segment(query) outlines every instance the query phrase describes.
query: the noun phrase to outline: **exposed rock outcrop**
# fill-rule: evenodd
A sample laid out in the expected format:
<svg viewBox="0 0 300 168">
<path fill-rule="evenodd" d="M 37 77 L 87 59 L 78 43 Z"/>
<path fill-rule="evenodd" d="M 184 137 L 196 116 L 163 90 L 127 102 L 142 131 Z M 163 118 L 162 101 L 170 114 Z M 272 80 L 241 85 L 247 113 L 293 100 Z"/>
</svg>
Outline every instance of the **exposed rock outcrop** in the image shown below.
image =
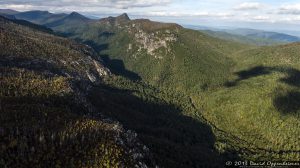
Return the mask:
<svg viewBox="0 0 300 168">
<path fill-rule="evenodd" d="M 157 53 L 158 50 L 163 49 L 165 54 L 169 53 L 171 51 L 170 46 L 172 43 L 177 41 L 177 39 L 176 35 L 170 32 L 170 30 L 168 30 L 162 31 L 164 30 L 154 32 L 152 33 L 148 33 L 140 29 L 135 33 L 135 41 L 137 42 L 138 46 L 138 51 L 145 50 L 150 55 L 156 57 L 154 58 L 162 59 L 164 55 Z"/>
</svg>

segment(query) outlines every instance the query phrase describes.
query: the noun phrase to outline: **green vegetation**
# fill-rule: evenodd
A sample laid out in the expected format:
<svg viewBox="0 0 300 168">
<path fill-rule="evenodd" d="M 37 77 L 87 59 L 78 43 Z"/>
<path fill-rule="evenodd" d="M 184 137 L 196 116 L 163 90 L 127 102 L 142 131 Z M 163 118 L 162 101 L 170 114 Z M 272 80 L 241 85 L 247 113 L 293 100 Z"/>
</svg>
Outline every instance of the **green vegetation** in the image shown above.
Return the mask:
<svg viewBox="0 0 300 168">
<path fill-rule="evenodd" d="M 1 103 L 1 109 L 0 118 L 1 122 L 0 133 L 1 140 L 0 157 L 0 167 L 25 167 L 29 166 L 38 167 L 104 167 L 118 167 L 122 164 L 128 166 L 132 165 L 123 147 L 115 142 L 116 132 L 111 128 L 115 125 L 105 123 L 98 119 L 84 116 L 88 111 L 76 103 L 74 94 L 71 89 L 67 78 L 59 77 L 46 77 L 33 71 L 29 71 L 25 69 L 13 68 L 1 68 L 1 81 L 0 85 L 1 89 L 0 97 Z"/>
<path fill-rule="evenodd" d="M 146 20 L 129 20 L 126 14 L 115 18 L 111 17 L 78 25 L 68 19 L 63 22 L 56 22 L 55 30 L 61 34 L 83 43 L 90 45 L 93 49 L 75 42 L 25 26 L 16 20 L 13 22 L 2 18 L 0 27 L 1 109 L 0 142 L 0 165 L 9 167 L 15 163 L 19 165 L 28 164 L 40 166 L 50 165 L 82 167 L 132 167 L 138 164 L 136 157 L 151 168 L 157 165 L 164 167 L 223 167 L 225 160 L 283 160 L 300 161 L 300 104 L 300 69 L 299 62 L 300 44 L 295 43 L 286 45 L 257 47 L 219 39 L 197 31 L 185 29 L 178 25 L 153 22 Z M 106 122 L 99 114 L 118 120 L 124 127 L 137 133 L 127 134 L 114 128 L 119 126 L 113 122 Z M 99 74 L 99 68 L 109 74 L 102 63 L 115 75 L 108 76 Z M 74 12 L 71 18 L 84 19 Z M 91 76 L 98 78 L 94 84 Z M 142 150 L 137 154 L 129 151 Z M 117 141 L 122 140 L 126 145 Z M 48 163 L 49 157 L 52 162 Z"/>
<path fill-rule="evenodd" d="M 0 156 L 0 167 L 96 167 L 119 167 L 121 166 L 132 167 L 136 162 L 128 152 L 128 148 L 115 139 L 123 135 L 122 131 L 116 130 L 119 126 L 112 122 L 105 122 L 90 110 L 87 106 L 84 98 L 80 96 L 80 91 L 86 87 L 86 71 L 96 71 L 94 66 L 91 62 L 92 50 L 88 48 L 71 41 L 51 35 L 17 24 L 4 18 L 0 18 L 0 54 L 1 58 L 0 65 Z M 75 66 L 71 64 L 77 61 L 83 61 L 85 62 Z M 64 59 L 69 62 L 63 63 Z"/>
<path fill-rule="evenodd" d="M 300 124 L 299 117 L 299 71 L 299 44 L 290 44 L 288 45 L 273 47 L 265 47 L 257 49 L 248 50 L 238 53 L 232 57 L 237 63 L 233 71 L 232 79 L 227 82 L 224 87 L 212 92 L 208 92 L 194 98 L 195 101 L 201 99 L 197 104 L 204 109 L 203 116 L 221 129 L 236 136 L 243 141 L 236 143 L 236 146 L 241 146 L 253 150 L 254 154 L 246 154 L 244 157 L 248 159 L 300 160 L 300 148 L 299 139 L 300 135 L 299 128 Z M 246 145 L 244 141 L 248 142 Z"/>
<path fill-rule="evenodd" d="M 147 21 L 148 20 L 135 20 L 121 24 L 120 29 L 113 25 L 94 23 L 89 24 L 79 27 L 74 27 L 71 31 L 67 30 L 68 34 L 73 38 L 90 45 L 99 53 L 110 70 L 116 74 L 128 77 L 132 79 L 142 79 L 154 85 L 169 87 L 170 86 L 179 90 L 183 90 L 189 92 L 197 92 L 211 88 L 218 87 L 226 81 L 230 73 L 233 62 L 228 56 L 238 50 L 249 46 L 241 44 L 217 39 L 196 31 L 188 30 L 182 28 L 174 24 L 165 24 Z M 153 40 L 151 34 L 155 34 L 156 40 L 164 40 L 165 38 L 172 37 L 176 38 L 176 42 L 169 42 L 166 47 L 161 47 L 154 51 L 154 55 L 149 54 L 145 48 L 141 48 L 140 43 L 136 41 L 136 35 L 142 30 L 142 39 Z M 165 37 L 166 32 L 170 32 L 169 36 Z M 129 50 L 129 43 L 133 48 Z M 127 73 L 126 69 L 133 73 Z"/>
<path fill-rule="evenodd" d="M 190 109 L 186 110 L 193 113 L 192 117 L 197 119 L 198 116 L 203 116 L 212 127 L 216 137 L 215 146 L 219 152 L 236 151 L 241 158 L 253 160 L 299 160 L 299 121 L 298 102 L 299 98 L 297 82 L 298 75 L 298 60 L 299 46 L 295 44 L 283 46 L 267 47 L 258 48 L 237 43 L 218 39 L 195 31 L 183 29 L 172 25 L 166 25 L 162 28 L 153 29 L 146 20 L 148 26 L 144 26 L 144 21 L 135 20 L 131 22 L 129 21 L 118 27 L 114 25 L 92 24 L 83 29 L 79 28 L 72 32 L 72 37 L 92 45 L 102 56 L 112 71 L 129 78 L 142 79 L 159 88 L 162 93 L 167 88 L 168 92 L 179 92 L 191 97 L 190 106 L 195 105 L 198 110 L 194 111 Z M 159 38 L 164 39 L 164 33 L 167 29 L 176 36 L 176 41 L 170 43 L 170 53 L 166 52 L 163 47 L 156 50 L 154 56 L 149 54 L 146 49 L 139 50 L 139 44 L 134 35 L 140 31 L 147 32 L 144 36 L 147 40 L 147 35 L 154 33 Z M 132 44 L 132 50 L 128 49 L 128 44 Z M 126 117 L 117 116 L 118 121 Z M 123 73 L 130 70 L 134 74 Z M 134 28 L 129 28 L 132 24 L 136 24 Z M 152 22 L 153 27 L 157 27 L 155 22 Z M 160 59 L 155 56 L 163 56 Z M 143 132 L 138 132 L 142 136 Z"/>
<path fill-rule="evenodd" d="M 90 91 L 90 101 L 98 107 L 105 114 L 114 118 L 123 123 L 125 127 L 136 131 L 143 144 L 148 146 L 157 164 L 163 167 L 198 167 L 217 166 L 222 165 L 226 159 L 238 158 L 237 154 L 233 152 L 227 151 L 220 153 L 214 148 L 215 137 L 210 127 L 200 116 L 196 116 L 197 109 L 195 109 L 187 96 L 181 93 L 176 93 L 171 90 L 161 90 L 147 85 L 141 82 L 133 82 L 127 79 L 120 77 L 105 79 L 106 87 L 96 87 Z"/>
</svg>

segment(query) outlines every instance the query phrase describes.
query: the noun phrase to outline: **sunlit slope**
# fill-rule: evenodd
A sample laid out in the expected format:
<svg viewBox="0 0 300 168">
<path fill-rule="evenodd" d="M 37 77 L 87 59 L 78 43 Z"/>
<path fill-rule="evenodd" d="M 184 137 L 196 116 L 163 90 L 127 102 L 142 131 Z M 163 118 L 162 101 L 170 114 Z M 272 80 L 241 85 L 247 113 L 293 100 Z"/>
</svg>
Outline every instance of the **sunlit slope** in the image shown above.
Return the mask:
<svg viewBox="0 0 300 168">
<path fill-rule="evenodd" d="M 264 159 L 287 160 L 300 160 L 300 140 L 299 142 L 300 133 L 299 129 L 300 123 L 300 73 L 299 68 L 300 54 L 300 45 L 296 43 L 287 45 L 272 47 L 265 47 L 257 49 L 248 50 L 238 53 L 232 57 L 236 63 L 233 72 L 232 79 L 225 83 L 223 88 L 213 92 L 207 92 L 201 96 L 195 97 L 195 101 L 202 101 L 198 103 L 199 107 L 203 108 L 203 115 L 219 128 L 241 139 L 233 143 L 238 143 L 235 148 L 242 147 L 250 150 L 254 153 L 244 151 L 245 158 L 261 160 Z M 221 148 L 234 148 L 227 144 Z"/>
</svg>

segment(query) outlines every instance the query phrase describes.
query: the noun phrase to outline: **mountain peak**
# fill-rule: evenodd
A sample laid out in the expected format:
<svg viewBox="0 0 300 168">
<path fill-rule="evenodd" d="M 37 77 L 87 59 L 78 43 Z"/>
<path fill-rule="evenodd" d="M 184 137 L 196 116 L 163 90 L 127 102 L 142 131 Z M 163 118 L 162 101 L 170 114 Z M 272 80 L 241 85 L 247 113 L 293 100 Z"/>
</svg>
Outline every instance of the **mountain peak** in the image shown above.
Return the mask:
<svg viewBox="0 0 300 168">
<path fill-rule="evenodd" d="M 84 17 L 84 16 L 76 12 L 73 12 L 68 15 L 71 17 Z"/>
<path fill-rule="evenodd" d="M 80 17 L 80 14 L 76 12 L 72 12 L 71 14 L 70 12 L 70 16 L 78 16 L 79 15 Z"/>
<path fill-rule="evenodd" d="M 120 24 L 126 23 L 130 21 L 131 21 L 127 14 L 125 13 L 123 13 L 123 14 L 116 17 L 114 17 L 110 16 L 106 18 L 100 19 L 100 22 L 108 23 L 112 25 L 118 24 L 122 23 Z"/>
<path fill-rule="evenodd" d="M 79 13 L 75 12 L 73 12 L 69 14 L 68 17 L 69 18 L 76 19 L 87 20 L 89 19 Z"/>
<path fill-rule="evenodd" d="M 123 13 L 123 14 L 115 18 L 118 20 L 125 21 L 130 21 L 130 19 L 127 13 Z"/>
</svg>

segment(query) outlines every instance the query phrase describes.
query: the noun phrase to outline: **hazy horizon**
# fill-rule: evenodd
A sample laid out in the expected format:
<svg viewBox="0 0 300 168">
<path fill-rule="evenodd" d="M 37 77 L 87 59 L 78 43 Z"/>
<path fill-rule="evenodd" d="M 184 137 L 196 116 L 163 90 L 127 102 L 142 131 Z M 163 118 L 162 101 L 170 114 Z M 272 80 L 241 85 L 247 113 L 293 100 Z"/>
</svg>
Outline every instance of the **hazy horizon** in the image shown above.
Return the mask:
<svg viewBox="0 0 300 168">
<path fill-rule="evenodd" d="M 186 28 L 201 30 L 218 30 L 216 31 L 239 29 L 250 29 L 274 32 L 287 34 L 300 37 L 300 31 L 296 29 L 298 28 L 296 27 L 286 27 L 285 25 L 285 28 L 281 29 L 277 27 L 272 27 L 273 23 L 265 24 L 267 23 L 262 23 L 259 25 L 255 25 L 250 22 L 241 22 L 238 27 L 234 24 L 226 23 L 219 22 L 215 24 L 212 24 L 208 22 L 190 22 L 182 20 L 177 20 L 174 18 L 158 16 L 135 15 L 131 15 L 131 14 L 126 12 L 106 14 L 98 14 L 97 16 L 93 15 L 86 14 L 79 11 L 55 11 L 34 9 L 32 10 L 23 10 L 25 11 L 8 8 L 0 8 L 0 9 L 4 10 L 8 9 L 11 10 L 15 10 L 19 12 L 34 11 L 34 10 L 41 11 L 47 11 L 49 12 L 58 14 L 59 13 L 65 13 L 67 14 L 73 12 L 77 12 L 91 19 L 98 19 L 105 18 L 111 16 L 115 17 L 120 15 L 124 13 L 127 13 L 131 19 L 141 19 L 139 18 L 149 19 L 155 21 L 170 23 L 176 23 Z"/>
<path fill-rule="evenodd" d="M 210 0 L 196 1 L 188 0 L 184 1 L 176 0 L 150 0 L 146 1 L 142 0 L 89 0 L 85 1 L 75 0 L 55 0 L 51 1 L 39 0 L 0 0 L 0 9 L 11 9 L 19 11 L 40 10 L 46 10 L 55 13 L 67 13 L 75 11 L 89 17 L 98 18 L 109 16 L 114 16 L 123 13 L 127 13 L 133 18 L 148 18 L 155 21 L 172 22 L 184 25 L 191 25 L 204 26 L 218 28 L 226 27 L 239 28 L 245 28 L 258 29 L 272 31 L 278 31 L 291 34 L 291 32 L 300 36 L 299 30 L 300 22 L 300 2 L 296 0 L 279 0 L 275 2 L 270 0 L 259 0 L 255 1 L 251 0 L 230 0 L 226 1 L 216 0 Z"/>
</svg>

